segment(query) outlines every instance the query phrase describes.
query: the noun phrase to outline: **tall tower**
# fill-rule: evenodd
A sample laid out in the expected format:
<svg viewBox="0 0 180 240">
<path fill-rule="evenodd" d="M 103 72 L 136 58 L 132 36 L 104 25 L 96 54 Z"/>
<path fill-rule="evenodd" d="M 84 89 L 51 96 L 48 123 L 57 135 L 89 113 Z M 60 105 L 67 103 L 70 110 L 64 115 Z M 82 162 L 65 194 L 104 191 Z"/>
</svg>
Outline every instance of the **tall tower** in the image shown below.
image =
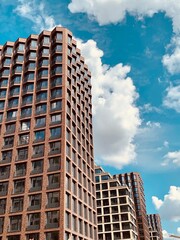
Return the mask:
<svg viewBox="0 0 180 240">
<path fill-rule="evenodd" d="M 163 240 L 163 236 L 162 231 L 161 222 L 160 215 L 158 214 L 148 214 L 147 217 L 148 217 L 148 221 L 150 234 L 150 240 Z"/>
<path fill-rule="evenodd" d="M 133 199 L 134 199 L 136 215 L 138 231 L 138 240 L 150 240 L 149 228 L 148 223 L 146 209 L 145 199 L 143 183 L 142 179 L 139 173 L 135 172 L 131 172 L 131 173 L 120 174 L 114 175 L 114 178 L 118 178 L 121 184 L 127 184 L 132 191 Z"/>
<path fill-rule="evenodd" d="M 127 185 L 121 185 L 119 180 L 115 179 L 108 173 L 103 170 L 100 166 L 96 166 L 95 169 L 96 189 L 97 211 L 98 236 L 98 240 L 117 240 L 121 239 L 134 240 L 138 240 L 137 232 L 136 217 L 134 203 L 130 190 Z"/>
<path fill-rule="evenodd" d="M 0 163 L 0 240 L 6 240 L 78 240 L 84 240 L 97 239 L 96 220 L 96 206 L 95 193 L 92 124 L 92 114 L 90 73 L 79 51 L 76 46 L 76 42 L 72 39 L 72 34 L 66 29 L 57 26 L 53 31 L 44 31 L 39 35 L 31 35 L 26 39 L 19 38 L 15 43 L 9 42 L 0 47 L 1 52 L 0 65 L 0 151 L 1 158 Z"/>
</svg>

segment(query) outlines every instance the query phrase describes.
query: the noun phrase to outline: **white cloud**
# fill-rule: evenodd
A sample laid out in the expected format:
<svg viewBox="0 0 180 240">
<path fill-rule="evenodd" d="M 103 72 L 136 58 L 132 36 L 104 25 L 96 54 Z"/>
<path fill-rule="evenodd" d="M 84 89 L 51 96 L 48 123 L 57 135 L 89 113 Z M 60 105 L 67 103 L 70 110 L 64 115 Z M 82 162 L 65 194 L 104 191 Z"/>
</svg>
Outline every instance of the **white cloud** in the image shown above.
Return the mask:
<svg viewBox="0 0 180 240">
<path fill-rule="evenodd" d="M 163 101 L 163 104 L 165 107 L 173 109 L 179 113 L 180 113 L 180 85 L 176 86 L 171 86 L 166 89 L 167 94 L 166 95 Z"/>
<path fill-rule="evenodd" d="M 173 164 L 177 166 L 180 166 L 180 151 L 176 151 L 172 152 L 168 152 L 164 157 L 164 161 L 162 162 L 162 166 L 166 166 L 170 164 Z"/>
<path fill-rule="evenodd" d="M 168 46 L 169 51 L 170 49 L 170 53 L 163 56 L 162 62 L 167 69 L 171 74 L 176 74 L 180 73 L 180 36 L 178 35 L 174 37 L 173 37 L 170 44 Z M 180 22 L 179 23 L 180 25 Z"/>
<path fill-rule="evenodd" d="M 180 1 L 174 0 L 153 0 L 149 1 L 145 0 L 133 0 L 129 1 L 123 0 L 82 0 L 84 1 L 78 0 L 71 0 L 71 2 L 68 6 L 70 11 L 74 13 L 80 12 L 87 13 L 90 18 L 95 20 L 101 25 L 111 24 L 111 23 L 115 24 L 121 22 L 125 19 L 127 13 L 135 17 L 139 20 L 147 16 L 152 17 L 156 13 L 160 12 L 164 12 L 166 16 L 172 20 L 173 31 L 176 35 L 173 39 L 172 37 L 171 47 L 173 47 L 172 51 L 163 57 L 162 62 L 169 72 L 172 74 L 180 73 L 180 44 L 178 44 L 180 41 Z M 147 48 L 146 53 L 150 53 Z"/>
<path fill-rule="evenodd" d="M 163 205 L 163 201 L 158 199 L 156 196 L 153 196 L 152 199 L 153 202 L 157 209 L 158 209 Z"/>
<path fill-rule="evenodd" d="M 52 30 L 55 26 L 56 24 L 54 19 L 53 16 L 49 15 L 45 9 L 45 6 L 43 2 L 41 0 L 40 2 L 36 0 L 18 0 L 18 4 L 19 3 L 14 11 L 17 14 L 22 17 L 26 18 L 32 22 L 33 24 L 33 29 L 38 32 L 44 30 Z"/>
<path fill-rule="evenodd" d="M 141 109 L 143 113 L 147 113 L 154 112 L 161 113 L 161 109 L 155 106 L 153 106 L 149 103 L 145 104 L 141 107 Z"/>
<path fill-rule="evenodd" d="M 163 239 L 168 240 L 168 239 L 172 239 L 173 238 L 169 237 L 170 234 L 165 230 L 162 231 L 163 235 Z"/>
<path fill-rule="evenodd" d="M 134 16 L 138 17 L 140 19 L 145 16 L 149 16 L 151 17 L 156 13 L 161 12 L 165 12 L 166 16 L 170 17 L 172 20 L 174 32 L 180 32 L 180 14 L 179 16 L 180 8 L 180 2 L 176 0 L 153 0 L 149 1 L 143 0 L 133 0 L 129 1 L 123 0 L 82 0 L 84 1 L 78 0 L 72 0 L 68 7 L 72 13 L 82 12 L 87 13 L 89 17 L 93 18 L 101 25 L 112 23 L 117 23 L 123 21 L 127 13 Z"/>
<path fill-rule="evenodd" d="M 150 121 L 146 122 L 146 126 L 150 128 L 161 128 L 161 124 L 159 122 L 155 122 Z"/>
<path fill-rule="evenodd" d="M 136 107 L 135 102 L 138 96 L 136 89 L 131 78 L 127 77 L 127 75 L 130 71 L 130 67 L 119 64 L 113 67 L 103 64 L 101 59 L 103 55 L 103 51 L 98 48 L 95 41 L 90 40 L 85 43 L 79 40 L 79 48 L 80 48 L 88 66 L 92 74 L 92 81 L 94 121 L 94 123 L 95 156 L 98 163 L 114 166 L 120 168 L 124 165 L 126 165 L 133 161 L 135 157 L 135 146 L 133 142 L 134 137 L 141 122 L 139 115 L 139 109 Z"/>
<path fill-rule="evenodd" d="M 176 222 L 180 221 L 180 187 L 172 186 L 171 186 L 168 194 L 164 196 L 164 200 L 159 199 L 155 196 L 152 197 L 152 201 L 159 213 L 162 219 L 170 220 Z"/>
</svg>

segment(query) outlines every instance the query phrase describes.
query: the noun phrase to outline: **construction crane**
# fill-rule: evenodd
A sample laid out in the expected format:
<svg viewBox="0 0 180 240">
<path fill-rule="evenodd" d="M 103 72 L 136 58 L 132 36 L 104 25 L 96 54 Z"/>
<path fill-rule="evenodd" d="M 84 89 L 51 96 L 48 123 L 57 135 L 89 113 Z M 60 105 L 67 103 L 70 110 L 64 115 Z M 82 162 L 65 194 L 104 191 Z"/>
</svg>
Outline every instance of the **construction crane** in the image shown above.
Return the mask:
<svg viewBox="0 0 180 240">
<path fill-rule="evenodd" d="M 177 236 L 172 234 L 170 235 L 168 236 L 170 237 L 180 239 L 180 236 Z"/>
</svg>

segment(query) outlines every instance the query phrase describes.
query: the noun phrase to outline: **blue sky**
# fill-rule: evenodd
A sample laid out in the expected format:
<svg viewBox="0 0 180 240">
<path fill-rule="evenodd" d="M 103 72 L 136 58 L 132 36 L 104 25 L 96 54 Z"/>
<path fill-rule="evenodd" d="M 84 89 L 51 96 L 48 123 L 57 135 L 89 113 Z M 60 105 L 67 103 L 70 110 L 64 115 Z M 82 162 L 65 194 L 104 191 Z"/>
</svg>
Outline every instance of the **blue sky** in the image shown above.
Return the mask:
<svg viewBox="0 0 180 240">
<path fill-rule="evenodd" d="M 180 234 L 180 122 L 180 18 L 179 14 L 180 4 L 177 0 L 152 0 L 148 3 L 143 0 L 122 1 L 112 0 L 86 0 L 82 1 L 78 0 L 60 0 L 38 0 L 0 0 L 1 11 L 0 26 L 0 45 L 8 41 L 14 41 L 20 37 L 27 37 L 33 33 L 39 33 L 44 29 L 51 29 L 56 25 L 61 25 L 70 29 L 76 38 L 88 65 L 92 73 L 94 117 L 95 158 L 97 163 L 104 165 L 105 169 L 113 174 L 121 172 L 136 171 L 141 173 L 144 181 L 147 207 L 149 213 L 160 212 L 164 233 L 167 240 L 167 232 Z"/>
</svg>

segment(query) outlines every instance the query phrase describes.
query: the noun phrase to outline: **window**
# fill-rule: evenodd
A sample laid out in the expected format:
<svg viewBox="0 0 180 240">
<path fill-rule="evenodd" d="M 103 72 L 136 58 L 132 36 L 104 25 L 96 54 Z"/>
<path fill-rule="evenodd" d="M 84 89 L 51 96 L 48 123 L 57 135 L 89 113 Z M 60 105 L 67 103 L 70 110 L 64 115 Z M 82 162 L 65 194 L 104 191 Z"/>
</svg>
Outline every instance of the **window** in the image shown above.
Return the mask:
<svg viewBox="0 0 180 240">
<path fill-rule="evenodd" d="M 70 213 L 66 212 L 65 215 L 65 226 L 66 228 L 70 228 Z"/>
<path fill-rule="evenodd" d="M 15 60 L 16 64 L 18 62 L 22 63 L 24 59 L 24 56 L 22 55 L 17 55 L 16 59 Z"/>
<path fill-rule="evenodd" d="M 14 136 L 10 137 L 8 137 L 4 138 L 4 147 L 8 146 L 9 147 L 13 146 L 14 140 Z"/>
<path fill-rule="evenodd" d="M 50 153 L 53 154 L 60 153 L 61 147 L 61 146 L 60 142 L 53 142 L 49 144 L 50 146 Z"/>
<path fill-rule="evenodd" d="M 0 109 L 4 109 L 4 105 L 5 101 L 0 101 Z"/>
<path fill-rule="evenodd" d="M 62 89 L 60 88 L 56 89 L 51 90 L 51 98 L 63 97 L 62 96 Z"/>
<path fill-rule="evenodd" d="M 29 70 L 34 70 L 36 66 L 35 62 L 31 62 L 27 65 L 26 69 Z"/>
<path fill-rule="evenodd" d="M 15 180 L 14 183 L 14 193 L 19 193 L 17 194 L 21 193 L 24 193 L 25 185 L 25 180 L 23 179 L 24 180 L 20 179 L 22 180 Z"/>
<path fill-rule="evenodd" d="M 48 176 L 48 181 L 49 183 L 48 188 L 55 188 L 59 187 L 60 183 L 60 174 L 53 174 Z"/>
<path fill-rule="evenodd" d="M 34 80 L 34 73 L 30 73 L 32 72 L 28 73 L 29 74 L 25 75 L 24 81 L 26 82 L 30 80 Z"/>
<path fill-rule="evenodd" d="M 17 75 L 12 79 L 12 83 L 17 84 L 19 84 L 21 81 L 21 75 Z"/>
<path fill-rule="evenodd" d="M 61 128 L 59 127 L 55 127 L 57 128 L 51 128 L 50 130 L 51 138 L 56 138 L 61 137 Z"/>
<path fill-rule="evenodd" d="M 10 70 L 9 69 L 5 69 L 1 72 L 0 76 L 8 76 L 10 74 Z"/>
<path fill-rule="evenodd" d="M 8 186 L 8 182 L 1 182 L 0 185 L 0 195 L 3 196 L 7 194 Z"/>
<path fill-rule="evenodd" d="M 19 100 L 18 102 L 19 99 L 17 98 L 12 98 L 14 99 L 10 99 L 8 105 L 8 107 L 17 107 L 18 105 Z"/>
<path fill-rule="evenodd" d="M 43 161 L 41 160 L 37 160 L 39 161 L 33 161 L 32 164 L 32 170 L 31 174 L 34 173 L 32 174 L 41 173 L 43 170 Z"/>
<path fill-rule="evenodd" d="M 4 214 L 6 209 L 6 199 L 0 199 L 0 214 Z"/>
<path fill-rule="evenodd" d="M 8 79 L 2 79 L 0 82 L 0 87 L 6 87 L 8 84 Z"/>
<path fill-rule="evenodd" d="M 22 121 L 21 124 L 21 131 L 31 130 L 30 129 L 30 120 L 28 121 Z"/>
<path fill-rule="evenodd" d="M 17 49 L 19 51 L 24 51 L 25 44 L 23 43 L 19 43 Z"/>
<path fill-rule="evenodd" d="M 28 144 L 29 142 L 29 134 L 21 134 L 23 135 L 19 135 L 19 145 Z"/>
<path fill-rule="evenodd" d="M 48 171 L 55 171 L 60 169 L 60 157 L 52 157 L 54 158 L 50 158 L 49 161 L 49 167 Z"/>
<path fill-rule="evenodd" d="M 47 198 L 48 202 L 47 207 L 49 208 L 58 207 L 60 202 L 60 193 L 58 192 L 51 192 L 47 193 Z"/>
<path fill-rule="evenodd" d="M 47 88 L 48 84 L 48 81 L 46 80 L 41 80 L 43 81 L 39 81 L 37 86 L 37 90 L 39 90 Z"/>
<path fill-rule="evenodd" d="M 41 141 L 45 139 L 45 131 L 43 130 L 39 131 L 36 131 L 35 134 L 35 141 Z"/>
<path fill-rule="evenodd" d="M 11 150 L 9 151 L 3 151 L 2 154 L 2 161 L 9 161 L 10 163 L 12 156 L 12 151 Z"/>
<path fill-rule="evenodd" d="M 28 217 L 28 225 L 27 230 L 34 230 L 39 229 L 40 225 L 40 213 L 32 213 L 34 214 L 29 214 Z"/>
<path fill-rule="evenodd" d="M 40 71 L 39 70 L 38 76 L 39 78 L 44 77 L 48 77 L 48 69 L 44 69 Z"/>
<path fill-rule="evenodd" d="M 15 167 L 15 176 L 24 176 L 26 173 L 26 163 L 22 163 L 20 164 L 16 164 Z"/>
<path fill-rule="evenodd" d="M 46 233 L 46 240 L 59 240 L 59 232 L 55 231 L 57 232 L 50 232 Z"/>
<path fill-rule="evenodd" d="M 61 114 L 53 114 L 55 115 L 51 115 L 51 123 L 60 123 L 61 121 Z"/>
<path fill-rule="evenodd" d="M 3 117 L 3 113 L 0 113 L 0 122 L 2 122 Z"/>
<path fill-rule="evenodd" d="M 8 166 L 3 166 L 5 167 L 0 167 L 0 179 L 4 179 L 9 177 L 10 171 L 10 167 Z"/>
<path fill-rule="evenodd" d="M 15 119 L 17 115 L 17 110 L 13 110 L 15 111 L 8 111 L 7 114 L 7 120 Z"/>
<path fill-rule="evenodd" d="M 37 157 L 39 157 L 44 155 L 44 145 L 38 145 L 33 147 L 33 151 L 34 155 L 32 156 Z"/>
<path fill-rule="evenodd" d="M 16 198 L 12 198 L 12 203 L 11 212 L 17 212 L 22 211 L 23 207 L 23 197 L 14 197 Z"/>
<path fill-rule="evenodd" d="M 30 45 L 32 47 L 36 47 L 37 45 L 37 40 L 31 40 Z"/>
<path fill-rule="evenodd" d="M 57 228 L 59 225 L 59 211 L 49 211 L 51 212 L 47 212 L 46 215 L 46 219 L 47 225 L 46 223 L 46 228 Z"/>
<path fill-rule="evenodd" d="M 31 178 L 31 187 L 30 191 L 37 191 L 41 190 L 42 186 L 42 177 L 41 176 L 39 177 L 35 177 Z"/>
<path fill-rule="evenodd" d="M 19 149 L 18 152 L 18 160 L 26 160 L 28 156 L 28 148 L 21 148 L 23 149 Z"/>
<path fill-rule="evenodd" d="M 31 116 L 32 112 L 32 107 L 25 107 L 27 108 L 23 108 L 21 111 L 21 115 L 22 117 L 26 117 Z"/>
<path fill-rule="evenodd" d="M 56 32 L 56 39 L 57 41 L 61 41 L 63 36 L 62 37 L 62 32 L 58 32 L 57 34 Z"/>
<path fill-rule="evenodd" d="M 36 52 L 34 51 L 30 51 L 29 56 L 29 58 L 34 59 L 36 58 Z"/>
<path fill-rule="evenodd" d="M 55 77 L 51 83 L 51 86 L 54 87 L 60 85 L 62 85 L 62 77 L 56 77 L 56 79 Z"/>
<path fill-rule="evenodd" d="M 62 74 L 62 65 L 60 65 L 55 67 L 54 67 L 51 72 L 52 75 L 61 74 Z"/>
<path fill-rule="evenodd" d="M 23 217 L 19 216 L 14 216 L 10 217 L 10 229 L 11 233 L 13 231 L 20 231 L 21 229 L 21 218 Z"/>
<path fill-rule="evenodd" d="M 46 118 L 44 117 L 39 117 L 41 118 L 36 118 L 36 127 L 40 127 L 45 126 L 46 122 Z"/>
<path fill-rule="evenodd" d="M 57 63 L 61 63 L 62 61 L 62 55 L 60 54 L 61 55 L 56 55 L 53 59 L 52 61 L 54 63 L 52 64 Z"/>
<path fill-rule="evenodd" d="M 3 64 L 3 66 L 9 66 L 11 62 L 11 58 L 5 58 Z"/>
<path fill-rule="evenodd" d="M 61 110 L 62 104 L 62 102 L 60 101 L 55 101 L 51 103 L 51 111 L 57 110 Z"/>
<path fill-rule="evenodd" d="M 29 205 L 28 210 L 35 210 L 40 209 L 41 205 L 41 194 L 36 194 L 34 195 L 30 195 L 29 198 Z"/>
<path fill-rule="evenodd" d="M 14 67 L 12 71 L 14 73 L 21 73 L 22 71 L 22 65 L 18 65 Z"/>
<path fill-rule="evenodd" d="M 47 105 L 45 104 L 39 104 L 41 105 L 37 105 L 36 108 L 36 114 L 46 113 Z"/>
<path fill-rule="evenodd" d="M 32 103 L 33 99 L 33 95 L 26 95 L 28 96 L 24 96 L 22 99 L 22 103 L 23 105 L 30 104 Z"/>
<path fill-rule="evenodd" d="M 53 51 L 60 52 L 62 52 L 62 44 L 57 44 Z"/>
<path fill-rule="evenodd" d="M 37 94 L 36 99 L 38 102 L 41 101 L 47 100 L 47 92 L 41 92 Z"/>
<path fill-rule="evenodd" d="M 44 66 L 48 66 L 49 62 L 49 60 L 48 59 L 44 59 L 39 62 L 39 67 Z"/>
<path fill-rule="evenodd" d="M 34 233 L 30 234 L 27 234 L 26 236 L 26 240 L 39 240 L 39 233 Z"/>
<path fill-rule="evenodd" d="M 8 46 L 5 51 L 5 53 L 11 55 L 13 50 L 13 48 L 9 46 Z"/>
</svg>

